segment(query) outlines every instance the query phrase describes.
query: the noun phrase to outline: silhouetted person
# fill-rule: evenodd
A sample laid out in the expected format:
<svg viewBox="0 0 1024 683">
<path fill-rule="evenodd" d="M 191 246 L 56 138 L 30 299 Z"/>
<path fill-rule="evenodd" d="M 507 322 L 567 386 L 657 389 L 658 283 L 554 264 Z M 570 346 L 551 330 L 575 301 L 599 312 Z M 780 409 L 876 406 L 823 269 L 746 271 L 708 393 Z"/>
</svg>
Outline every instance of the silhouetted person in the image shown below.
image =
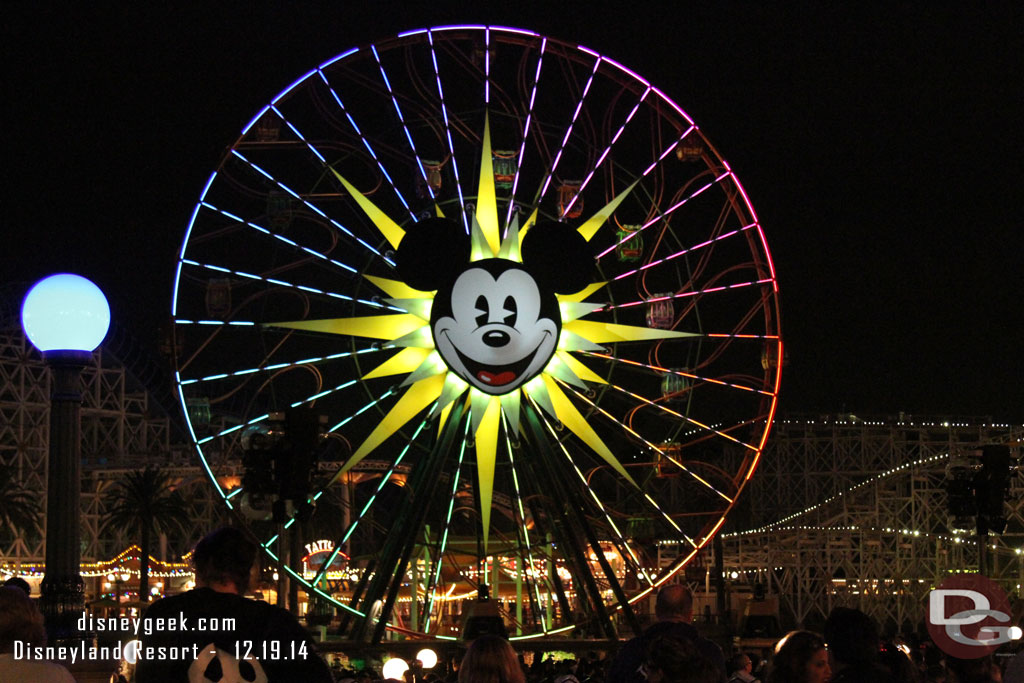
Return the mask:
<svg viewBox="0 0 1024 683">
<path fill-rule="evenodd" d="M 767 683 L 824 683 L 829 680 L 831 672 L 828 654 L 824 641 L 820 635 L 807 631 L 793 631 L 784 636 L 776 645 L 773 657 L 771 670 L 767 678 Z"/>
<path fill-rule="evenodd" d="M 462 660 L 458 674 L 458 683 L 525 683 L 525 675 L 514 650 L 504 638 L 491 634 L 480 636 L 474 640 Z"/>
<path fill-rule="evenodd" d="M 31 587 L 29 583 L 20 577 L 14 576 L 4 582 L 3 586 L 15 587 L 24 591 L 27 596 L 31 596 Z"/>
<path fill-rule="evenodd" d="M 760 683 L 760 679 L 756 678 L 753 674 L 753 662 L 747 654 L 739 653 L 729 659 L 729 683 Z"/>
<path fill-rule="evenodd" d="M 724 672 L 713 662 L 702 654 L 692 640 L 670 636 L 659 636 L 652 641 L 649 647 L 645 667 L 647 683 L 725 683 Z"/>
<path fill-rule="evenodd" d="M 63 665 L 35 659 L 35 648 L 46 646 L 46 634 L 43 623 L 43 616 L 36 605 L 22 588 L 12 585 L 0 587 L 0 681 L 28 683 L 74 683 L 75 679 Z M 34 648 L 29 654 L 33 657 L 26 657 L 26 648 Z M 17 648 L 15 642 L 21 643 Z"/>
<path fill-rule="evenodd" d="M 879 661 L 879 632 L 874 620 L 859 610 L 837 606 L 832 612 L 825 622 L 824 633 L 833 674 L 830 683 L 904 683 L 895 678 Z"/>
<path fill-rule="evenodd" d="M 257 557 L 258 547 L 237 528 L 224 527 L 210 533 L 198 543 L 193 554 L 196 582 L 195 590 L 154 602 L 145 612 L 143 626 L 156 624 L 158 618 L 177 625 L 184 619 L 187 630 L 166 630 L 142 636 L 143 651 L 136 669 L 137 683 L 176 683 L 202 679 L 204 672 L 208 680 L 254 680 L 255 673 L 262 669 L 270 683 L 333 683 L 333 677 L 327 665 L 320 657 L 308 633 L 288 611 L 264 602 L 245 598 Z M 145 657 L 147 647 L 165 648 L 163 657 Z M 198 654 L 183 657 L 191 649 Z"/>
<path fill-rule="evenodd" d="M 712 662 L 723 675 L 726 673 L 724 655 L 716 644 L 700 636 L 692 624 L 693 606 L 693 596 L 689 588 L 683 585 L 671 585 L 663 588 L 658 593 L 655 604 L 655 614 L 658 621 L 646 629 L 643 634 L 627 641 L 620 649 L 607 673 L 607 683 L 640 683 L 645 680 L 639 670 L 645 659 L 650 646 L 658 637 L 667 636 L 690 641 L 702 655 Z"/>
</svg>

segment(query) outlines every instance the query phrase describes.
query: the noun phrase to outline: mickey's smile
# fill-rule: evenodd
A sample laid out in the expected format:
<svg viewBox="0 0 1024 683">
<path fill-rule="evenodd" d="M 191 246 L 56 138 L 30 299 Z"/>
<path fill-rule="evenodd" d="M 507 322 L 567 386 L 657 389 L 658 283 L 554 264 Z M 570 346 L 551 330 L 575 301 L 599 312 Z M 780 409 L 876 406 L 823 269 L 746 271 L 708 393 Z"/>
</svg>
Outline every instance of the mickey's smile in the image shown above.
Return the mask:
<svg viewBox="0 0 1024 683">
<path fill-rule="evenodd" d="M 452 350 L 454 350 L 465 369 L 466 373 L 488 387 L 501 387 L 513 383 L 525 373 L 550 335 L 549 331 L 545 333 L 537 347 L 523 358 L 515 363 L 498 366 L 489 365 L 478 362 L 468 357 L 452 344 Z M 448 334 L 448 330 L 443 330 L 442 333 L 451 345 L 451 340 Z"/>
</svg>

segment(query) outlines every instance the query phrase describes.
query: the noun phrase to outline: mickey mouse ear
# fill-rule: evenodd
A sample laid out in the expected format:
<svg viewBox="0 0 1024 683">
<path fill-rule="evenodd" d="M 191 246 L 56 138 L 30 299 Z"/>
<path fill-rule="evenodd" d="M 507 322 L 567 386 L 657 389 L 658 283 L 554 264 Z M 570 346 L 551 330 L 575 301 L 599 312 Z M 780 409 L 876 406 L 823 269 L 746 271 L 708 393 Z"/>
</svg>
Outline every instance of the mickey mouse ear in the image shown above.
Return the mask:
<svg viewBox="0 0 1024 683">
<path fill-rule="evenodd" d="M 395 253 L 396 270 L 400 278 L 411 287 L 425 291 L 435 290 L 454 277 L 469 263 L 471 251 L 470 239 L 461 226 L 449 219 L 433 217 L 419 222 L 408 228 Z"/>
<path fill-rule="evenodd" d="M 523 263 L 535 278 L 553 292 L 565 294 L 579 291 L 592 282 L 594 274 L 594 258 L 589 244 L 579 232 L 565 224 L 551 221 L 543 221 L 533 226 L 523 239 L 521 250 Z"/>
</svg>

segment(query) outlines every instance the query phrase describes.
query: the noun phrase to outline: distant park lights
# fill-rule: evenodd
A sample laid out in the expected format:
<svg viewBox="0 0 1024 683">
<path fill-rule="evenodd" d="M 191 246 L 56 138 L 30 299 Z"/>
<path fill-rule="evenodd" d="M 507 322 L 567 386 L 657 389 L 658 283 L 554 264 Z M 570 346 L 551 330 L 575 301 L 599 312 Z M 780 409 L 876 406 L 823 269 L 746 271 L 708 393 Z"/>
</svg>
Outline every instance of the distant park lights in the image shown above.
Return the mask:
<svg viewBox="0 0 1024 683">
<path fill-rule="evenodd" d="M 73 351 L 91 353 L 103 340 L 108 330 L 110 321 L 110 310 L 106 298 L 100 289 L 90 280 L 74 274 L 63 273 L 50 276 L 38 282 L 26 295 L 22 308 L 22 326 L 31 343 L 42 352 Z"/>
</svg>

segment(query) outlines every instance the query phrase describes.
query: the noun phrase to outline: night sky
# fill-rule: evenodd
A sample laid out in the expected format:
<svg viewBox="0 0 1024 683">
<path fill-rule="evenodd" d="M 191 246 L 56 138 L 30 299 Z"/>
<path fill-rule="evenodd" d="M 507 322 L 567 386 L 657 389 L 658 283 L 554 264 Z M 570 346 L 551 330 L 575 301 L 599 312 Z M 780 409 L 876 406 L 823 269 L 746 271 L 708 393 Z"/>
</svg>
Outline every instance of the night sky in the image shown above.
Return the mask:
<svg viewBox="0 0 1024 683">
<path fill-rule="evenodd" d="M 695 119 L 745 184 L 773 249 L 782 295 L 782 329 L 791 362 L 783 374 L 781 410 L 792 413 L 927 414 L 986 416 L 1021 423 L 1024 419 L 1024 139 L 1024 57 L 1024 11 L 1008 1 L 974 9 L 963 3 L 869 4 L 838 11 L 810 3 L 678 3 L 674 14 L 654 11 L 648 3 L 482 3 L 467 12 L 447 3 L 294 3 L 211 2 L 161 10 L 144 3 L 124 3 L 118 10 L 22 3 L 5 8 L 2 29 L 3 79 L 2 284 L 69 270 L 91 277 L 106 291 L 119 322 L 155 347 L 157 326 L 169 317 L 173 264 L 192 208 L 207 177 L 254 113 L 295 78 L 343 50 L 412 28 L 453 23 L 491 23 L 519 26 L 590 47 L 633 68 L 666 92 Z"/>
</svg>

